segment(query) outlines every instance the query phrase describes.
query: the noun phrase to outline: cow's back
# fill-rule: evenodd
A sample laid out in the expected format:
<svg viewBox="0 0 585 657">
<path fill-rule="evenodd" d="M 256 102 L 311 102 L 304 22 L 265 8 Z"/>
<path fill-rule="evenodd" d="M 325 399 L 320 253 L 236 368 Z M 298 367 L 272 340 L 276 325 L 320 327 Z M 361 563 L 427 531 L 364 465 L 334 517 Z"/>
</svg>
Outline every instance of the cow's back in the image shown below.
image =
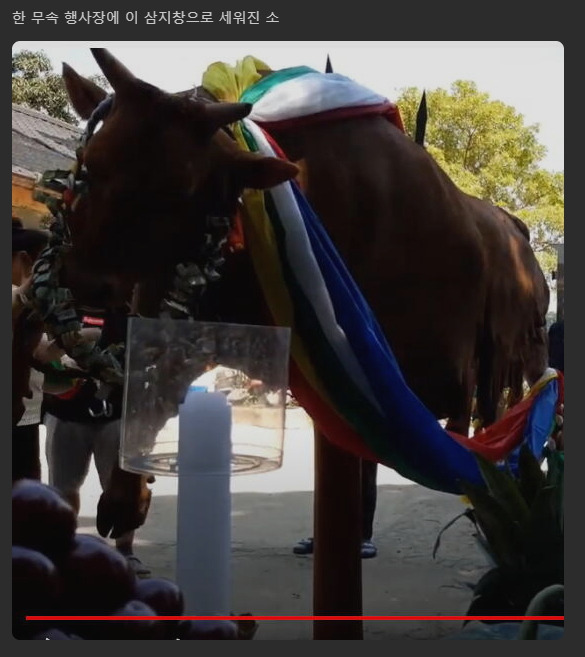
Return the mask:
<svg viewBox="0 0 585 657">
<path fill-rule="evenodd" d="M 289 159 L 301 164 L 306 195 L 324 224 L 384 330 L 409 386 L 438 417 L 455 417 L 465 410 L 467 391 L 476 343 L 477 329 L 482 320 L 487 281 L 487 271 L 478 228 L 469 213 L 467 199 L 444 174 L 426 152 L 382 117 L 350 120 L 275 135 Z"/>
</svg>

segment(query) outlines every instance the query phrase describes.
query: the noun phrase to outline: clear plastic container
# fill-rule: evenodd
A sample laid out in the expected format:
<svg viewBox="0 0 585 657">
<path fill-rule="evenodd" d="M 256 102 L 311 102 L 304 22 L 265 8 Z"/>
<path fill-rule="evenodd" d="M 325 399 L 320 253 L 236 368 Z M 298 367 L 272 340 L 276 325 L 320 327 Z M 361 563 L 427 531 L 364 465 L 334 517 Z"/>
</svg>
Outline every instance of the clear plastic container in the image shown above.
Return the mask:
<svg viewBox="0 0 585 657">
<path fill-rule="evenodd" d="M 128 330 L 120 463 L 122 469 L 145 474 L 178 476 L 179 409 L 189 389 L 219 391 L 225 394 L 231 408 L 232 436 L 232 474 L 252 474 L 278 469 L 282 465 L 290 344 L 290 328 L 201 322 L 187 320 L 130 318 Z"/>
</svg>

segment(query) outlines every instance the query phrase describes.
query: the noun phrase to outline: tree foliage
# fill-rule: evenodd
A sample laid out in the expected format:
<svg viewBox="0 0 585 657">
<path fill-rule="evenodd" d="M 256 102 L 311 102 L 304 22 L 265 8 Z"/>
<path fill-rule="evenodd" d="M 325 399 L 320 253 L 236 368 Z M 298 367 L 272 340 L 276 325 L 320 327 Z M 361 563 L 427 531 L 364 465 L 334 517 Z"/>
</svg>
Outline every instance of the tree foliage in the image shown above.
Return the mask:
<svg viewBox="0 0 585 657">
<path fill-rule="evenodd" d="M 24 50 L 12 55 L 12 103 L 24 105 L 36 110 L 45 112 L 49 115 L 74 125 L 78 124 L 78 119 L 70 108 L 66 92 L 60 75 L 53 72 L 50 60 L 43 51 L 36 52 Z"/>
<path fill-rule="evenodd" d="M 425 146 L 438 163 L 463 191 L 503 207 L 523 220 L 530 229 L 532 245 L 544 270 L 549 273 L 556 268 L 556 252 L 554 245 L 563 241 L 564 229 L 564 172 L 550 172 L 538 165 L 546 154 L 546 149 L 538 140 L 539 125 L 525 125 L 523 116 L 513 108 L 499 101 L 490 99 L 488 94 L 479 91 L 474 82 L 461 80 L 453 83 L 449 91 L 440 88 L 426 92 L 428 112 Z M 407 132 L 414 137 L 417 113 L 423 90 L 411 87 L 403 89 L 397 101 Z"/>
<path fill-rule="evenodd" d="M 74 125 L 79 124 L 79 119 L 71 107 L 60 73 L 54 72 L 49 58 L 44 51 L 37 51 L 23 50 L 12 54 L 12 102 L 21 105 L 43 112 L 53 117 Z M 103 76 L 90 76 L 92 80 L 104 88 L 108 88 L 107 82 Z"/>
</svg>

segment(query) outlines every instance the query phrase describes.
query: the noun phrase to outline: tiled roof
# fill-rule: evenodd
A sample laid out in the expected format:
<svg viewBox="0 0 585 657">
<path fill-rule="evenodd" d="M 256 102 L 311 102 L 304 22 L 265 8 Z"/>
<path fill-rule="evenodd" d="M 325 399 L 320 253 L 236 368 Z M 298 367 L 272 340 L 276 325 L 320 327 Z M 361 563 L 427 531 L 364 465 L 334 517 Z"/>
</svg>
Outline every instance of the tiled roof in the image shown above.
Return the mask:
<svg viewBox="0 0 585 657">
<path fill-rule="evenodd" d="M 58 119 L 53 118 L 41 112 L 19 105 L 12 104 L 12 166 L 13 172 L 32 177 L 49 169 L 69 168 L 75 160 L 75 148 L 82 133 L 81 129 Z"/>
</svg>

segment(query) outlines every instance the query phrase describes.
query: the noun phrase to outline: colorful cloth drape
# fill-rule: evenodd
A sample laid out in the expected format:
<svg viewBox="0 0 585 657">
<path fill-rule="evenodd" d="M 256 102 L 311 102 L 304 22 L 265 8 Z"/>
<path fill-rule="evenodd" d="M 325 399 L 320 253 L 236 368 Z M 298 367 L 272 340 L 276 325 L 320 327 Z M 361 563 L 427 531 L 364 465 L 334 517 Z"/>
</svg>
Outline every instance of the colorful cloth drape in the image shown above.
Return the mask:
<svg viewBox="0 0 585 657">
<path fill-rule="evenodd" d="M 311 416 L 317 427 L 335 444 L 363 458 L 370 459 L 391 467 L 404 477 L 430 488 L 458 494 L 460 480 L 483 483 L 473 451 L 495 460 L 511 457 L 512 466 L 520 445 L 526 442 L 539 457 L 552 429 L 559 396 L 559 373 L 550 370 L 532 393 L 498 423 L 473 439 L 449 434 L 409 388 L 376 319 L 322 225 L 295 182 L 290 180 L 267 191 L 247 190 L 244 194 L 246 241 L 274 324 L 292 327 L 291 356 L 291 387 L 294 395 Z M 277 144 L 252 116 L 234 125 L 234 135 L 242 148 L 275 157 L 281 156 Z M 267 97 L 278 87 L 269 75 L 239 94 L 240 99 L 253 98 L 267 106 Z M 310 69 L 287 69 L 284 85 L 294 81 L 299 88 L 303 77 L 311 78 L 311 90 L 315 89 L 315 75 L 321 76 L 323 88 L 330 74 L 318 74 Z M 358 88 L 355 97 L 370 98 L 370 107 L 392 107 L 388 117 L 399 125 L 399 114 L 394 105 L 372 93 L 366 94 Z M 216 83 L 211 90 L 220 100 L 233 98 L 233 92 L 224 91 Z M 330 103 L 327 112 L 343 109 L 341 95 Z M 209 69 L 206 80 L 218 80 Z M 349 90 L 351 83 L 344 78 L 342 86 Z M 278 119 L 274 112 L 269 123 Z"/>
</svg>

